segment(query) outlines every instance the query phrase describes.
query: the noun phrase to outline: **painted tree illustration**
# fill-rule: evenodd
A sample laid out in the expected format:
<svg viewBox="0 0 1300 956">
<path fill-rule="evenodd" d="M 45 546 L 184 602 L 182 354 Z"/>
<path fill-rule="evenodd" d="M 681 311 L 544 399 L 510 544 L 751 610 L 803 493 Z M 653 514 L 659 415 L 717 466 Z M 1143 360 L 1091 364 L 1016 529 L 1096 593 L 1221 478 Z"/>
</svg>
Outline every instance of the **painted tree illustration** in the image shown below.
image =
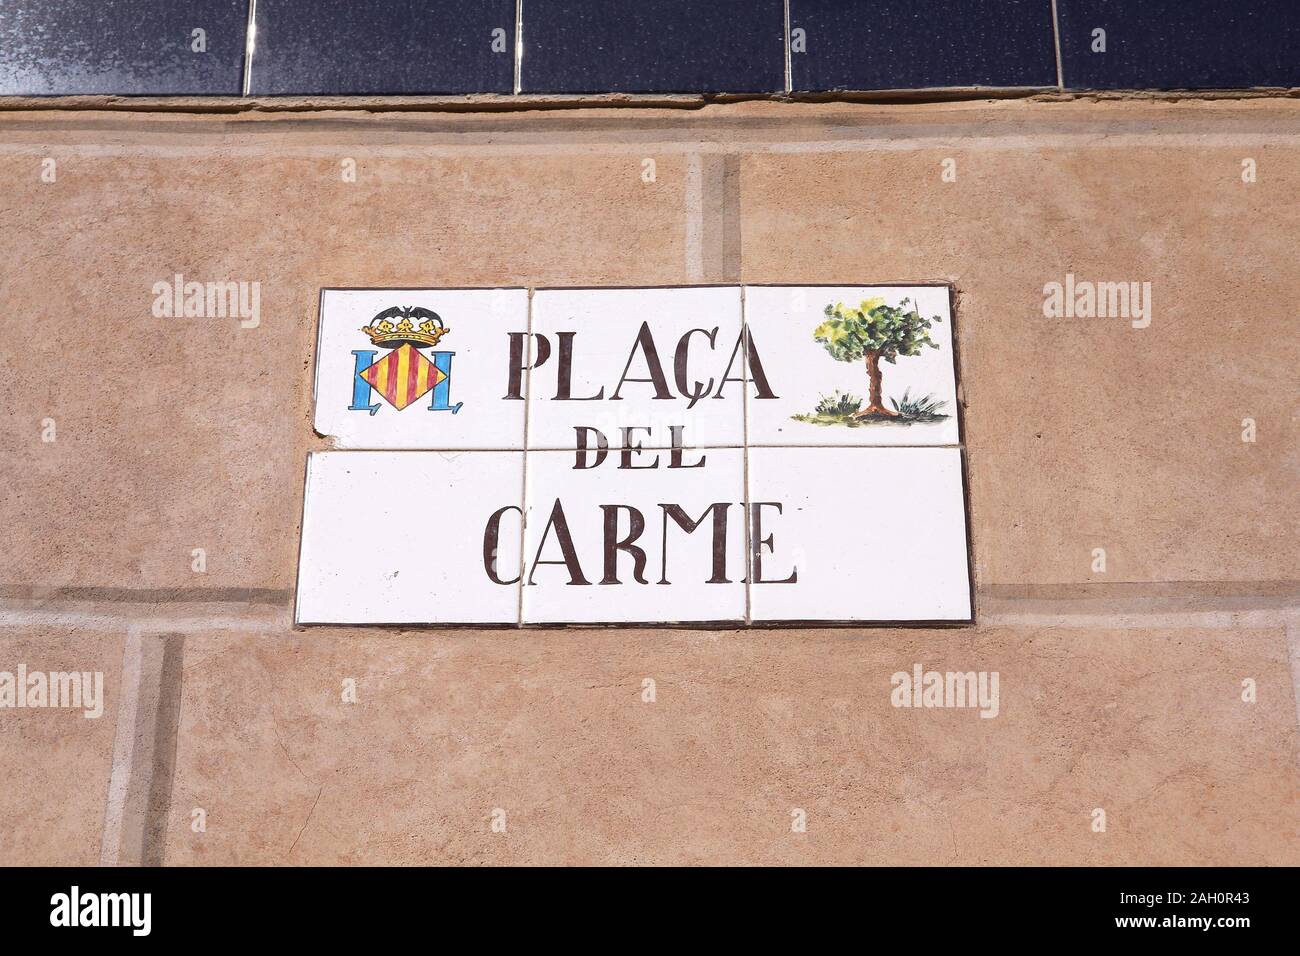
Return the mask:
<svg viewBox="0 0 1300 956">
<path fill-rule="evenodd" d="M 882 297 L 863 300 L 856 308 L 841 304 L 827 305 L 824 311 L 827 318 L 813 332 L 814 339 L 822 344 L 830 355 L 838 361 L 851 362 L 865 360 L 869 386 L 869 403 L 853 415 L 858 418 L 874 415 L 897 417 L 898 411 L 884 407 L 882 400 L 882 386 L 881 359 L 894 365 L 898 356 L 912 357 L 920 354 L 922 347 L 939 348 L 928 336 L 932 323 L 941 321 L 939 317 L 923 318 L 914 306 L 908 310 L 909 299 L 904 298 L 898 307 L 888 306 Z"/>
</svg>

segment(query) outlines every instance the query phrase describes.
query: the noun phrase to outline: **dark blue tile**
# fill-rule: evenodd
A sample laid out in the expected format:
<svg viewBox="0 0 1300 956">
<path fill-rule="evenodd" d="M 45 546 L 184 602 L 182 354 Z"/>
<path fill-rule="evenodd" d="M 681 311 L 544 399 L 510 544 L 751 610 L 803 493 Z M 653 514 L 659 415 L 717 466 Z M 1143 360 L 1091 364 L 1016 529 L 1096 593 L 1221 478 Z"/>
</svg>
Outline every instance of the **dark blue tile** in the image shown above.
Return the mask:
<svg viewBox="0 0 1300 956">
<path fill-rule="evenodd" d="M 513 93 L 516 0 L 257 0 L 255 49 L 252 62 L 250 92 L 255 95 L 300 94 L 341 95 L 434 94 L 488 92 Z"/>
<path fill-rule="evenodd" d="M 850 0 L 790 0 L 792 87 L 797 91 L 918 89 L 942 87 L 1055 87 L 1057 83 L 1051 0 L 877 0 L 873 3 Z M 806 52 L 798 51 L 801 29 Z"/>
<path fill-rule="evenodd" d="M 241 92 L 248 0 L 0 0 L 0 95 L 118 94 L 123 95 L 237 95 Z M 203 52 L 198 52 L 194 30 L 202 30 Z"/>
<path fill-rule="evenodd" d="M 1073 0 L 1057 0 L 1064 85 L 1076 89 L 1222 89 L 1300 85 L 1300 0 Z M 1094 52 L 1096 30 L 1104 31 L 1105 52 Z"/>
<path fill-rule="evenodd" d="M 522 88 L 524 92 L 565 93 L 635 92 L 774 92 L 784 90 L 784 0 L 523 0 Z"/>
</svg>

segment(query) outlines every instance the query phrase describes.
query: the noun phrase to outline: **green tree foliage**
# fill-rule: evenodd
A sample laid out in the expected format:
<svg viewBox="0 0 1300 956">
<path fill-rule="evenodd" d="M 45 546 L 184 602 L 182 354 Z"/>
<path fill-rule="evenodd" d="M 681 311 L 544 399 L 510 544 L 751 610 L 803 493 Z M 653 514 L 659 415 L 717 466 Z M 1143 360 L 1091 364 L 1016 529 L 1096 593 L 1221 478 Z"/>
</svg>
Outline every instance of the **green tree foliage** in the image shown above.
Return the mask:
<svg viewBox="0 0 1300 956">
<path fill-rule="evenodd" d="M 922 318 L 915 308 L 908 309 L 909 299 L 903 298 L 899 307 L 888 306 L 882 297 L 863 300 L 856 308 L 842 304 L 827 305 L 824 311 L 827 318 L 813 332 L 815 340 L 823 344 L 828 353 L 838 361 L 855 362 L 873 354 L 894 365 L 899 355 L 909 357 L 919 355 L 922 347 L 939 348 L 930 338 L 929 331 L 933 323 L 941 321 L 940 317 Z"/>
</svg>

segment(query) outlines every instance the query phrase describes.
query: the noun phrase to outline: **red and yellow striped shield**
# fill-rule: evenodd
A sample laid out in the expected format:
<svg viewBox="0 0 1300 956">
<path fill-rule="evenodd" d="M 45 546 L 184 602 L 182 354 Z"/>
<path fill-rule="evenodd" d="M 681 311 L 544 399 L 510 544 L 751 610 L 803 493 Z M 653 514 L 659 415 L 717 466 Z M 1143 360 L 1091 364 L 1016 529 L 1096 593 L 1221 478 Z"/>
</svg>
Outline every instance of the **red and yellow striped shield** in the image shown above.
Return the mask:
<svg viewBox="0 0 1300 956">
<path fill-rule="evenodd" d="M 404 344 L 359 373 L 359 377 L 368 383 L 391 405 L 400 411 L 420 398 L 446 378 L 445 374 L 410 344 Z"/>
</svg>

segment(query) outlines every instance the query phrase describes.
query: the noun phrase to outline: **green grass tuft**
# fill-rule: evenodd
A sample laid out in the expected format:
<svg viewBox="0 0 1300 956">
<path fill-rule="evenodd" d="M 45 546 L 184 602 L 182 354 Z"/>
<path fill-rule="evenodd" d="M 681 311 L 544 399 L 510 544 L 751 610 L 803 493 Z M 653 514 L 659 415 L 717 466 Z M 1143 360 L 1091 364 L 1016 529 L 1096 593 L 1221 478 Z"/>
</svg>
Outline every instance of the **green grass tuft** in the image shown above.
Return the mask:
<svg viewBox="0 0 1300 956">
<path fill-rule="evenodd" d="M 932 395 L 927 395 L 923 397 L 910 398 L 910 389 L 905 391 L 901 399 L 891 398 L 891 405 L 899 412 L 899 416 L 913 422 L 934 422 L 946 419 L 948 415 L 940 413 L 939 409 L 946 405 L 946 401 L 941 400 L 935 401 Z"/>
<path fill-rule="evenodd" d="M 846 392 L 842 392 L 838 395 L 823 396 L 819 401 L 815 409 L 815 414 L 835 416 L 851 415 L 860 409 L 863 401 L 861 398 Z"/>
<path fill-rule="evenodd" d="M 932 395 L 913 398 L 908 389 L 901 398 L 890 398 L 890 404 L 898 412 L 898 416 L 872 415 L 855 418 L 855 413 L 862 407 L 863 400 L 846 392 L 830 396 L 824 396 L 818 403 L 813 413 L 792 415 L 794 421 L 823 426 L 835 425 L 853 428 L 878 424 L 908 426 L 917 423 L 934 423 L 949 418 L 941 410 L 947 403 L 942 400 L 935 400 Z"/>
</svg>

